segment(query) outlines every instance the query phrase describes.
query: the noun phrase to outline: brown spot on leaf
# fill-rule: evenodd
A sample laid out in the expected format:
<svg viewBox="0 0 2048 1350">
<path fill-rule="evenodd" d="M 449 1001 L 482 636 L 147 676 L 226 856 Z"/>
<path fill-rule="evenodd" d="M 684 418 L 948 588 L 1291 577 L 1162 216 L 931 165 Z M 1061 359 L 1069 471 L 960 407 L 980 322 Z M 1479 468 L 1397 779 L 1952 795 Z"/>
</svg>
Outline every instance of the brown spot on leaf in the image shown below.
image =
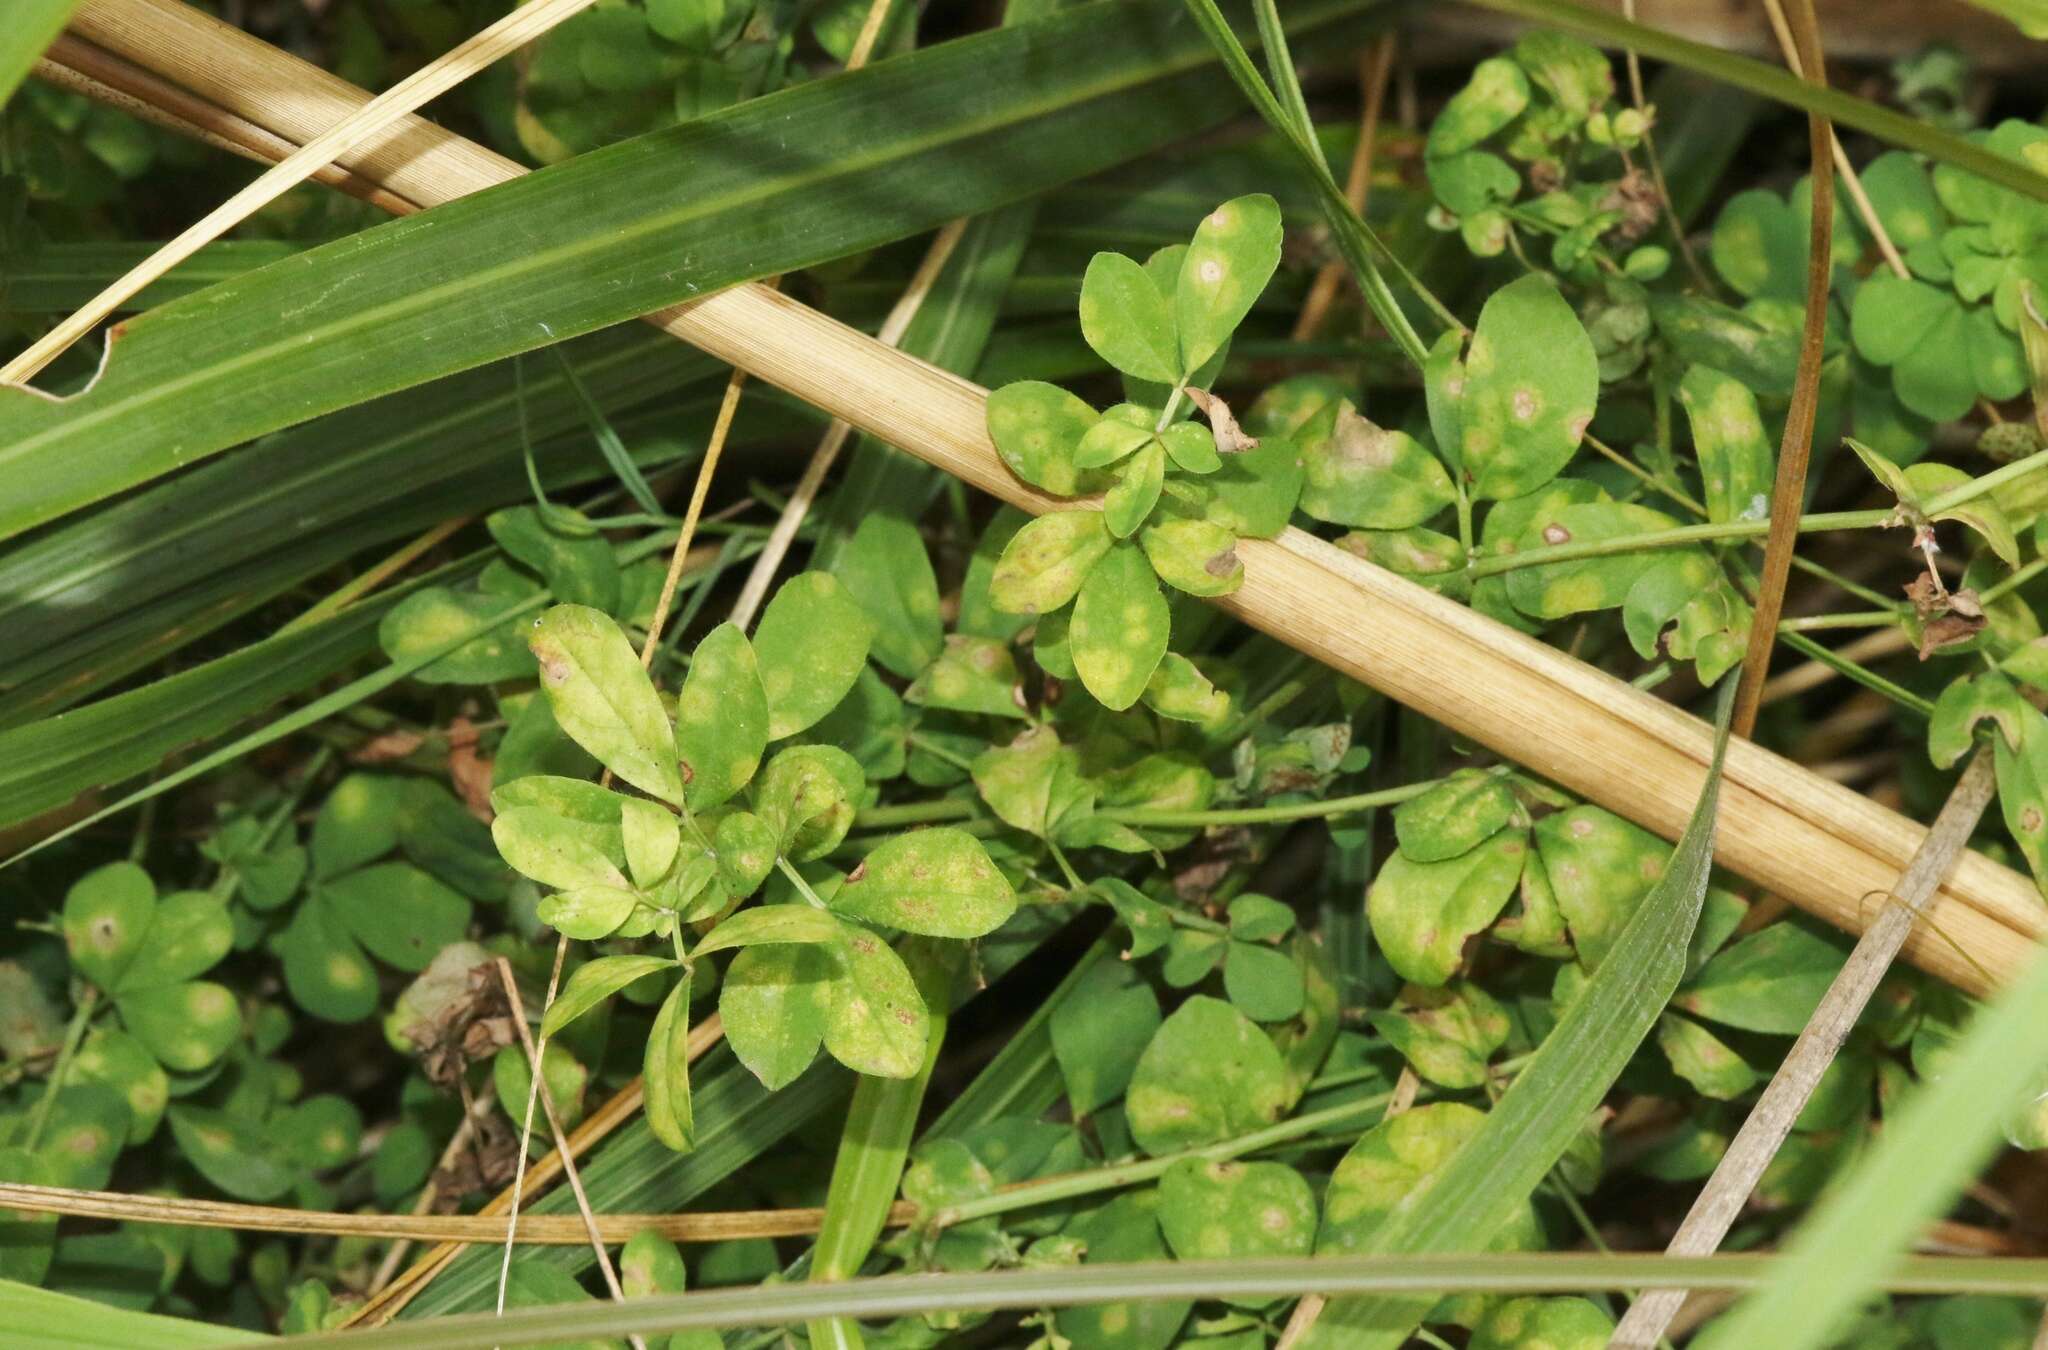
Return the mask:
<svg viewBox="0 0 2048 1350">
<path fill-rule="evenodd" d="M 849 886 L 859 883 L 867 873 L 867 861 L 864 859 L 848 874 L 843 884 Z"/>
<path fill-rule="evenodd" d="M 1210 557 L 1204 564 L 1204 570 L 1213 576 L 1220 577 L 1227 576 L 1239 566 L 1239 562 L 1234 545 Z"/>
<path fill-rule="evenodd" d="M 1546 544 L 1557 545 L 1569 542 L 1572 536 L 1568 529 L 1560 524 L 1554 522 L 1545 526 L 1542 532 L 1542 537 Z"/>
</svg>

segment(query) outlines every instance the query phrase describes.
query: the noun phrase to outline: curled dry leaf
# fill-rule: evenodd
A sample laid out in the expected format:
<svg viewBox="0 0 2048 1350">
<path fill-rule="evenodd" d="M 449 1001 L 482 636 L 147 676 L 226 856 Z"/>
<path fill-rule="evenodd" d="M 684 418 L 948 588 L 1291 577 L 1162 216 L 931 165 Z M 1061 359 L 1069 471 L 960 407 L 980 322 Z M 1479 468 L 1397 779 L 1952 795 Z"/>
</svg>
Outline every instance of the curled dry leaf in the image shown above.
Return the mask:
<svg viewBox="0 0 2048 1350">
<path fill-rule="evenodd" d="M 1922 627 L 1918 656 L 1924 661 L 1942 649 L 1967 641 L 1985 628 L 1987 621 L 1977 593 L 1969 588 L 1947 589 L 1930 569 L 1922 573 L 1904 588 Z"/>
<path fill-rule="evenodd" d="M 1208 419 L 1217 452 L 1225 454 L 1240 453 L 1256 448 L 1259 442 L 1241 429 L 1227 402 L 1219 396 L 1190 386 L 1184 389 L 1191 402 Z"/>
<path fill-rule="evenodd" d="M 465 990 L 404 1029 L 405 1036 L 419 1048 L 423 1073 L 433 1084 L 452 1089 L 471 1064 L 484 1060 L 515 1040 L 509 1004 L 495 976 L 494 966 L 487 962 L 476 965 L 468 972 Z"/>
<path fill-rule="evenodd" d="M 387 763 L 405 759 L 419 749 L 426 741 L 423 733 L 406 729 L 399 729 L 381 733 L 370 738 L 348 756 L 352 763 L 365 765 Z"/>
<path fill-rule="evenodd" d="M 467 717 L 459 715 L 451 723 L 447 731 L 448 751 L 448 769 L 452 787 L 470 813 L 487 826 L 496 818 L 490 801 L 495 761 L 478 753 L 479 733 Z"/>
</svg>

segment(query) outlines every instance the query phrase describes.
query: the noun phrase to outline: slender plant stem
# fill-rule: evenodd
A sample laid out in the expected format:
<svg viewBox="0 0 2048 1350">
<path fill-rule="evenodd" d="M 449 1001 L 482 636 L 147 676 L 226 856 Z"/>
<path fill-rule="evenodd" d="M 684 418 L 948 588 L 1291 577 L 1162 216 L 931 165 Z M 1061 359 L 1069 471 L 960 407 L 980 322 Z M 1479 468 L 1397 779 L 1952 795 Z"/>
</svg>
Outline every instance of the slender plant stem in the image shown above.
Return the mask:
<svg viewBox="0 0 2048 1350">
<path fill-rule="evenodd" d="M 1881 627 L 1892 625 L 1899 621 L 1899 614 L 1891 609 L 1873 611 L 1849 612 L 1798 617 L 1781 621 L 1779 625 L 1779 633 Z"/>
<path fill-rule="evenodd" d="M 1196 828 L 1217 825 L 1277 823 L 1350 814 L 1403 802 L 1423 794 L 1444 780 L 1436 779 L 1365 793 L 1316 801 L 1256 807 L 1203 810 L 1160 810 L 1141 808 L 1103 808 L 1098 814 L 1117 823 L 1139 827 Z"/>
<path fill-rule="evenodd" d="M 1466 571 L 1474 578 L 1500 574 L 1521 568 L 1722 540 L 1752 540 L 1769 534 L 1769 521 L 1741 520 L 1697 524 L 1604 539 L 1567 542 L 1474 559 Z M 1895 523 L 1895 513 L 1887 509 L 1809 514 L 1798 519 L 1798 532 L 1804 533 L 1884 527 Z"/>
<path fill-rule="evenodd" d="M 1931 716 L 1934 703 L 1879 675 L 1860 664 L 1796 632 L 1782 632 L 1779 636 L 1785 644 L 1830 667 L 1848 678 L 1888 698 L 1923 717 Z"/>
<path fill-rule="evenodd" d="M 23 1146 L 32 1153 L 37 1148 L 63 1083 L 97 1007 L 99 991 L 96 985 L 86 984 L 83 990 L 42 1092 L 31 1114 L 23 1140 Z"/>
</svg>

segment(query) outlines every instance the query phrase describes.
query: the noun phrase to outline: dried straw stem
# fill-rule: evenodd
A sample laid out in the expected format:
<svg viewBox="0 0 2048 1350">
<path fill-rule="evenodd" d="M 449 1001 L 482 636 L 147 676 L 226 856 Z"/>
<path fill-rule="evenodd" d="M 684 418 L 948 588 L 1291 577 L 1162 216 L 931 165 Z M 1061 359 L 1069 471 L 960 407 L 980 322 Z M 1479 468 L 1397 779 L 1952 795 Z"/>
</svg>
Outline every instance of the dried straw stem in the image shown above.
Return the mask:
<svg viewBox="0 0 2048 1350">
<path fill-rule="evenodd" d="M 1702 721 L 1535 640 L 1295 529 L 1274 540 L 1244 542 L 1245 586 L 1218 605 L 1276 638 L 1669 839 L 1681 833 L 1704 781 L 1713 735 Z M 655 325 L 1004 500 L 1036 513 L 1073 504 L 1022 484 L 999 461 L 985 431 L 984 391 L 761 286 L 746 285 L 647 316 Z M 1864 897 L 1888 893 L 1926 834 L 1925 827 L 1750 743 L 1730 746 L 1722 795 L 1719 862 L 1842 929 L 1860 933 L 1874 916 Z M 73 22 L 86 35 L 287 138 L 328 124 L 363 92 L 190 9 L 156 0 L 86 0 Z M 1908 959 L 1967 991 L 1984 993 L 2020 968 L 2046 926 L 2039 894 L 2027 879 L 1975 853 L 1965 855 L 1906 944 Z M 350 167 L 411 198 L 439 203 L 518 175 L 517 165 L 422 121 L 401 123 L 348 160 Z"/>
<path fill-rule="evenodd" d="M 490 1215 L 392 1215 L 310 1211 L 267 1206 L 0 1182 L 0 1209 L 107 1220 L 303 1235 L 409 1239 L 455 1243 L 494 1242 L 505 1236 L 505 1219 Z M 700 1243 L 736 1239 L 810 1236 L 818 1231 L 824 1210 L 801 1208 L 673 1214 L 595 1214 L 596 1231 L 606 1244 L 621 1244 L 640 1231 L 652 1230 L 674 1241 Z M 514 1238 L 523 1245 L 585 1245 L 590 1238 L 581 1215 L 524 1215 L 519 1217 Z M 906 1201 L 893 1206 L 888 1223 L 897 1227 L 911 1222 L 916 1210 Z"/>
</svg>

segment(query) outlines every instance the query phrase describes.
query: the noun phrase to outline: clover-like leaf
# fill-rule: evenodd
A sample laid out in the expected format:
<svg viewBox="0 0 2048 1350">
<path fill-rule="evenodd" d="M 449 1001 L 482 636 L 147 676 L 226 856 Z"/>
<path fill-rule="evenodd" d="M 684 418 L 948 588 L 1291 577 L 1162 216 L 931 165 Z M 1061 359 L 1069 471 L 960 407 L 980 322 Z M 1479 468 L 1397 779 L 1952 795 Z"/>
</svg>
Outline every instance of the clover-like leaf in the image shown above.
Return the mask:
<svg viewBox="0 0 2048 1350">
<path fill-rule="evenodd" d="M 836 943 L 843 937 L 843 926 L 827 911 L 808 904 L 770 904 L 744 909 L 725 919 L 697 944 L 696 954 L 767 944 L 792 943 Z"/>
<path fill-rule="evenodd" d="M 592 836 L 596 832 L 586 825 L 540 806 L 518 806 L 500 809 L 492 822 L 492 835 L 501 854 L 515 870 L 543 884 L 560 890 L 587 886 L 626 888 L 629 884 L 618 864 Z M 524 778 L 522 784 L 538 781 Z"/>
<path fill-rule="evenodd" d="M 1129 543 L 1112 549 L 1091 571 L 1075 603 L 1070 636 L 1073 661 L 1085 688 L 1104 706 L 1116 712 L 1130 706 L 1142 695 L 1167 648 L 1171 613 L 1145 553 Z"/>
<path fill-rule="evenodd" d="M 1537 823 L 1533 836 L 1552 892 L 1567 922 L 1582 965 L 1595 971 L 1649 889 L 1663 873 L 1671 852 L 1670 846 L 1638 827 L 1598 807 L 1581 805 L 1551 814 Z"/>
<path fill-rule="evenodd" d="M 276 1144 L 257 1121 L 230 1112 L 191 1105 L 170 1107 L 168 1121 L 181 1153 L 209 1182 L 235 1198 L 254 1203 L 266 1203 L 282 1197 L 297 1180 L 297 1170 L 289 1164 Z"/>
<path fill-rule="evenodd" d="M 1229 716 L 1232 704 L 1229 694 L 1215 686 L 1193 661 L 1169 650 L 1162 658 L 1142 696 L 1144 703 L 1160 716 L 1212 729 L 1221 726 Z"/>
<path fill-rule="evenodd" d="M 121 994 L 117 1000 L 124 1025 L 166 1069 L 181 1073 L 196 1073 L 221 1057 L 243 1028 L 240 1009 L 232 990 L 211 981 L 186 981 L 149 987 Z"/>
<path fill-rule="evenodd" d="M 549 1039 L 620 990 L 646 976 L 676 966 L 674 958 L 654 955 L 615 955 L 596 958 L 581 965 L 572 973 L 543 1018 L 539 1034 L 544 1039 Z"/>
<path fill-rule="evenodd" d="M 1441 1102 L 1418 1106 L 1401 1115 L 1387 1118 L 1364 1133 L 1336 1165 L 1324 1195 L 1324 1210 L 1316 1254 L 1355 1254 L 1371 1250 L 1374 1239 L 1398 1210 L 1423 1201 L 1436 1176 L 1478 1131 L 1485 1119 L 1483 1113 L 1463 1103 Z M 1514 1250 L 1538 1245 L 1540 1231 L 1533 1209 L 1524 1202 L 1513 1219 L 1486 1242 L 1488 1250 Z"/>
<path fill-rule="evenodd" d="M 721 804 L 752 780 L 770 737 L 769 700 L 754 647 L 736 625 L 727 622 L 714 628 L 696 646 L 679 695 L 674 740 L 684 784 L 684 799 L 692 810 L 701 811 Z"/>
<path fill-rule="evenodd" d="M 1160 1177 L 1159 1225 L 1175 1256 L 1181 1260 L 1223 1260 L 1305 1256 L 1313 1249 L 1318 1223 L 1315 1199 L 1307 1180 L 1284 1163 L 1213 1160 L 1190 1158 L 1175 1163 Z M 1274 1301 L 1271 1297 L 1228 1300 L 1244 1306 L 1264 1306 Z"/>
<path fill-rule="evenodd" d="M 950 938 L 977 938 L 1000 927 L 1016 910 L 1016 896 L 979 841 L 965 831 L 950 827 L 933 827 L 894 836 L 866 855 L 831 900 L 833 911 L 906 931 Z"/>
<path fill-rule="evenodd" d="M 1135 533 L 1152 513 L 1160 498 L 1166 461 L 1166 448 L 1156 440 L 1134 454 L 1118 471 L 1115 482 L 1105 495 L 1102 508 L 1103 520 L 1113 537 L 1124 539 Z"/>
<path fill-rule="evenodd" d="M 1085 1117 L 1121 1097 L 1147 1044 L 1163 1020 L 1158 999 L 1151 986 L 1137 976 L 1129 962 L 1097 960 L 1080 973 L 1071 995 L 1054 1002 L 1048 1024 L 1049 1037 L 1074 1116 Z"/>
<path fill-rule="evenodd" d="M 1142 1054 L 1126 1093 L 1126 1112 L 1133 1138 L 1147 1152 L 1156 1156 L 1235 1137 L 1277 1120 L 1291 1101 L 1285 1066 L 1271 1040 L 1247 1017 L 1221 1000 L 1199 995 L 1187 999 L 1158 1029 Z"/>
<path fill-rule="evenodd" d="M 1396 837 L 1402 854 L 1417 862 L 1439 862 L 1462 855 L 1494 835 L 1519 814 L 1519 806 L 1509 782 L 1500 775 L 1479 770 L 1460 770 L 1427 792 L 1396 807 L 1394 814 Z"/>
<path fill-rule="evenodd" d="M 681 1153 L 693 1147 L 695 1135 L 688 1053 L 691 974 L 687 968 L 659 1007 L 643 1056 L 644 1115 L 651 1133 L 667 1147 Z"/>
<path fill-rule="evenodd" d="M 1584 612 L 1620 607 L 1640 577 L 1668 560 L 1671 550 L 1640 549 L 1519 568 L 1507 574 L 1507 593 L 1518 609 L 1537 618 L 1554 619 Z M 1538 514 L 1518 543 L 1519 549 L 1624 538 L 1674 528 L 1678 522 L 1661 512 L 1629 502 L 1591 502 L 1565 505 Z"/>
<path fill-rule="evenodd" d="M 1467 852 L 1442 861 L 1418 862 L 1399 851 L 1388 858 L 1367 894 L 1367 912 L 1373 934 L 1395 970 L 1408 980 L 1431 986 L 1443 984 L 1462 962 L 1466 942 L 1497 919 L 1519 882 L 1528 846 L 1524 831 L 1503 830 Z"/>
<path fill-rule="evenodd" d="M 1708 960 L 1673 999 L 1673 1006 L 1716 1023 L 1769 1034 L 1790 1035 L 1802 1030 L 1844 963 L 1844 952 L 1797 921 L 1779 921 L 1744 936 Z"/>
<path fill-rule="evenodd" d="M 769 708 L 768 739 L 772 741 L 794 735 L 822 719 L 848 694 L 863 669 L 869 647 L 871 624 L 864 609 L 833 576 L 815 571 L 798 574 L 784 583 L 764 611 L 752 642 Z"/>
<path fill-rule="evenodd" d="M 72 968 L 103 989 L 113 989 L 136 956 L 142 951 L 157 905 L 155 886 L 148 873 L 134 863 L 116 862 L 98 867 L 75 882 L 67 893 L 61 922 Z"/>
<path fill-rule="evenodd" d="M 1404 432 L 1382 428 L 1360 415 L 1348 400 L 1338 405 L 1328 434 L 1300 442 L 1305 478 L 1299 506 L 1310 515 L 1330 523 L 1379 530 L 1399 530 L 1424 523 L 1455 501 L 1455 486 L 1435 456 Z"/>
<path fill-rule="evenodd" d="M 1775 468 L 1775 456 L 1764 430 L 1754 394 L 1743 383 L 1713 368 L 1696 364 L 1687 371 L 1679 386 L 1680 398 L 1689 417 L 1710 520 L 1718 522 L 1769 518 L 1769 499 Z"/>
<path fill-rule="evenodd" d="M 505 553 L 538 573 L 558 600 L 613 612 L 620 602 L 620 573 L 610 545 L 573 510 L 557 506 L 546 518 L 537 507 L 527 505 L 496 511 L 486 518 L 487 529 Z M 580 533 L 564 527 L 576 522 L 584 524 Z"/>
<path fill-rule="evenodd" d="M 1111 252 L 1095 253 L 1084 274 L 1079 304 L 1080 327 L 1085 340 L 1098 355 L 1115 368 L 1145 381 L 1174 383 L 1183 373 L 1173 311 L 1164 295 L 1141 264 L 1124 255 Z"/>
<path fill-rule="evenodd" d="M 823 1039 L 829 1003 L 844 994 L 838 958 L 832 950 L 813 945 L 779 944 L 743 948 L 728 966 L 720 986 L 720 1011 L 729 1044 L 740 1061 L 771 1091 L 787 1086 L 810 1065 Z"/>
<path fill-rule="evenodd" d="M 445 947 L 465 937 L 472 912 L 472 902 L 425 871 L 400 861 L 372 866 L 323 884 L 318 900 L 332 911 L 364 947 L 378 958 L 404 971 L 419 972 Z"/>
<path fill-rule="evenodd" d="M 378 631 L 380 648 L 395 665 L 426 661 L 412 672 L 412 678 L 427 684 L 485 684 L 529 677 L 535 672 L 535 658 L 529 649 L 519 621 L 508 616 L 516 602 L 504 596 L 435 586 L 409 594 L 383 616 Z"/>
<path fill-rule="evenodd" d="M 1527 76 L 1514 60 L 1502 56 L 1485 59 L 1474 66 L 1466 85 L 1455 93 L 1431 125 L 1425 152 L 1432 157 L 1446 156 L 1472 148 L 1507 126 L 1528 106 L 1530 94 Z"/>
<path fill-rule="evenodd" d="M 993 391 L 987 399 L 987 424 L 990 436 L 1003 462 L 1023 480 L 1057 495 L 1070 496 L 1083 490 L 1082 471 L 1074 456 L 1083 438 L 1100 421 L 1095 410 L 1077 396 L 1049 383 L 1028 381 L 1008 384 Z"/>
<path fill-rule="evenodd" d="M 1139 543 L 1158 578 L 1179 590 L 1198 596 L 1215 596 L 1233 593 L 1243 583 L 1244 565 L 1236 550 L 1237 538 L 1228 528 L 1208 520 L 1164 519 L 1140 531 Z"/>
<path fill-rule="evenodd" d="M 324 904 L 301 905 L 279 941 L 286 986 L 294 1002 L 317 1017 L 336 1023 L 355 1022 L 369 1015 L 377 1007 L 378 991 L 376 971 L 355 939 Z"/>
<path fill-rule="evenodd" d="M 1939 768 L 1950 768 L 1974 745 L 1976 725 L 1983 720 L 1991 720 L 2009 748 L 2018 747 L 2024 730 L 2024 705 L 2017 690 L 2009 680 L 1996 671 L 1985 671 L 1953 680 L 1938 697 L 1928 724 L 1928 748 L 1931 761 Z"/>
<path fill-rule="evenodd" d="M 1608 1344 L 1614 1328 L 1611 1318 L 1594 1303 L 1579 1297 L 1551 1298 L 1521 1297 L 1491 1303 L 1467 1344 L 1469 1350 L 1519 1350 L 1540 1346 L 1547 1350 L 1599 1350 Z"/>
<path fill-rule="evenodd" d="M 602 612 L 582 606 L 556 605 L 536 620 L 528 640 L 540 667 L 541 682 L 562 730 L 623 780 L 658 798 L 680 805 L 683 795 L 670 720 L 633 648 L 615 622 Z"/>
<path fill-rule="evenodd" d="M 947 636 L 940 655 L 914 679 L 904 694 L 905 701 L 923 706 L 1009 718 L 1021 718 L 1027 715 L 1021 699 L 1017 666 L 1008 643 L 998 639 L 954 634 Z"/>
<path fill-rule="evenodd" d="M 627 922 L 640 902 L 640 895 L 630 888 L 601 885 L 588 885 L 558 892 L 542 900 L 537 909 L 538 917 L 564 935 L 577 940 L 595 940 L 610 936 Z"/>
<path fill-rule="evenodd" d="M 866 785 L 857 762 L 843 750 L 822 745 L 799 745 L 784 749 L 772 758 L 751 787 L 754 811 L 771 830 L 779 850 L 793 861 L 806 861 L 822 856 L 838 845 L 851 827 L 857 800 Z"/>
<path fill-rule="evenodd" d="M 130 1146 L 145 1142 L 155 1131 L 169 1100 L 169 1080 L 160 1062 L 135 1035 L 104 1025 L 95 1028 L 81 1045 L 72 1062 L 72 1081 L 101 1083 L 121 1095 L 130 1111 L 127 1141 Z"/>
<path fill-rule="evenodd" d="M 1461 458 L 1477 496 L 1498 499 L 1526 496 L 1554 478 L 1574 456 L 1594 412 L 1599 383 L 1598 360 L 1591 340 L 1574 311 L 1547 277 L 1532 274 L 1495 291 L 1483 307 L 1465 363 L 1466 380 L 1461 402 Z"/>
<path fill-rule="evenodd" d="M 751 811 L 732 811 L 719 820 L 715 831 L 716 863 L 719 875 L 728 891 L 735 896 L 744 897 L 753 893 L 773 868 L 778 842 L 771 826 Z"/>
<path fill-rule="evenodd" d="M 1089 573 L 1115 542 L 1107 529 L 1100 511 L 1076 510 L 1049 513 L 1030 522 L 1015 534 L 996 566 L 989 590 L 996 609 L 1017 614 L 1038 614 L 1058 609 L 1077 594 Z"/>
<path fill-rule="evenodd" d="M 1251 194 L 1223 203 L 1202 220 L 1180 265 L 1174 293 L 1174 315 L 1179 334 L 1181 370 L 1167 379 L 1201 368 L 1223 347 L 1265 288 L 1280 261 L 1283 229 L 1279 204 L 1268 194 Z"/>
<path fill-rule="evenodd" d="M 938 585 L 927 550 L 914 522 L 904 516 L 884 511 L 865 516 L 833 567 L 871 619 L 871 656 L 884 667 L 904 679 L 913 676 L 937 656 L 942 640 Z"/>
<path fill-rule="evenodd" d="M 854 1071 L 886 1078 L 908 1078 L 915 1074 L 923 1063 L 930 1034 L 930 1019 L 916 983 L 900 957 L 878 935 L 853 925 L 843 925 L 845 937 L 837 949 L 843 964 L 841 986 L 827 1003 L 824 1043 L 829 1053 Z"/>
</svg>

